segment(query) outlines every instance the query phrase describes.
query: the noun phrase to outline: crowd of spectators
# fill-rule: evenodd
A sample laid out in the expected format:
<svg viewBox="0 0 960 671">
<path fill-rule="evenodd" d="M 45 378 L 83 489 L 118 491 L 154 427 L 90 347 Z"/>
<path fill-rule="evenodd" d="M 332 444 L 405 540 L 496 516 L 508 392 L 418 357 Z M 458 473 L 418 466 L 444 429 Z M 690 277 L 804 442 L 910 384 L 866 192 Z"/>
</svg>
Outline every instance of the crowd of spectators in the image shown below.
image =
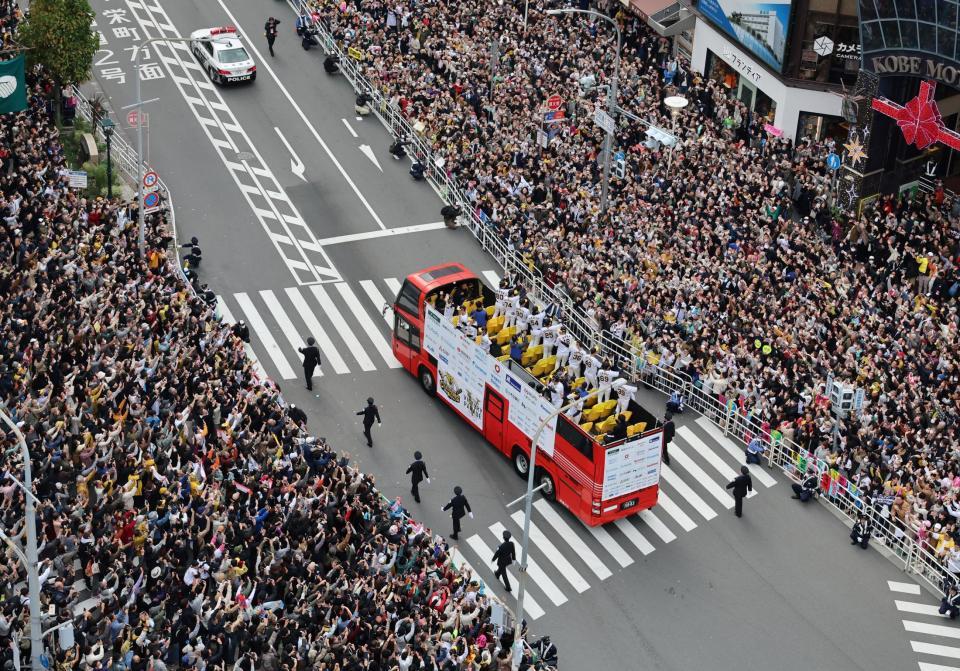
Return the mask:
<svg viewBox="0 0 960 671">
<path fill-rule="evenodd" d="M 266 671 L 506 671 L 512 632 L 500 632 L 490 620 L 492 602 L 480 582 L 452 565 L 450 546 L 381 498 L 372 479 L 307 431 L 305 414 L 285 404 L 277 386 L 257 377 L 244 353 L 244 343 L 177 274 L 165 215 L 148 215 L 148 254 L 139 259 L 133 204 L 83 196 L 70 189 L 58 132 L 50 113 L 48 84 L 36 71 L 30 75 L 30 109 L 0 119 L 0 403 L 24 434 L 31 456 L 37 507 L 43 627 L 72 622 L 74 627 L 48 641 L 57 671 L 163 671 L 167 669 Z M 13 649 L 29 660 L 29 595 L 25 569 L 5 545 L 0 570 L 0 665 L 14 669 Z M 24 494 L 15 481 L 23 467 L 15 434 L 4 430 L 0 444 L 0 526 L 13 540 L 24 544 Z"/>
<path fill-rule="evenodd" d="M 960 400 L 957 295 L 960 289 L 958 203 L 946 201 L 943 190 L 909 199 L 884 197 L 855 217 L 834 216 L 828 204 L 830 184 L 824 160 L 836 140 L 778 139 L 763 128 L 770 120 L 750 111 L 723 83 L 705 77 L 674 56 L 673 47 L 615 1 L 533 1 L 524 26 L 525 1 L 371 0 L 309 0 L 313 13 L 355 57 L 368 81 L 408 118 L 452 178 L 457 179 L 481 217 L 603 329 L 630 346 L 642 363 L 681 371 L 709 395 L 737 400 L 742 408 L 830 464 L 852 487 L 872 497 L 913 533 L 935 528 L 938 549 L 960 542 L 960 460 L 955 451 Z M 626 178 L 612 182 L 610 211 L 600 212 L 601 132 L 591 115 L 606 93 L 599 85 L 587 91 L 580 81 L 610 84 L 615 48 L 609 24 L 579 14 L 547 15 L 543 9 L 573 5 L 612 13 L 624 34 L 618 101 L 621 108 L 679 136 L 673 152 L 646 144 L 646 126 L 621 115 L 615 145 L 627 155 Z M 830 440 L 832 420 L 823 390 L 830 375 L 867 393 L 865 411 L 844 421 L 839 451 Z M 551 94 L 563 97 L 564 122 L 544 124 L 544 104 Z M 668 95 L 684 95 L 691 103 L 673 120 L 662 101 Z M 546 151 L 538 148 L 535 133 L 543 127 L 555 135 Z"/>
</svg>

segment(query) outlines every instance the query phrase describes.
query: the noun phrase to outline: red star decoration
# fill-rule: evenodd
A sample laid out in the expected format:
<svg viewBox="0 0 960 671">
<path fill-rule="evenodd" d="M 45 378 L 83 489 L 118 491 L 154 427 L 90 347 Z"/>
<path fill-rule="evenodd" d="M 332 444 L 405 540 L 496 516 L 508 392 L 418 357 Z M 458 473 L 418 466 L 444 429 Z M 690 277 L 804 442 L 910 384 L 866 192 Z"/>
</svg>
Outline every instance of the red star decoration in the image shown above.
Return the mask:
<svg viewBox="0 0 960 671">
<path fill-rule="evenodd" d="M 877 98 L 872 101 L 873 109 L 896 120 L 908 144 L 913 144 L 919 149 L 923 149 L 936 142 L 941 142 L 954 149 L 960 150 L 960 134 L 946 128 L 943 124 L 940 112 L 934 100 L 935 82 L 925 81 L 921 83 L 919 94 L 902 107 L 885 98 Z"/>
</svg>

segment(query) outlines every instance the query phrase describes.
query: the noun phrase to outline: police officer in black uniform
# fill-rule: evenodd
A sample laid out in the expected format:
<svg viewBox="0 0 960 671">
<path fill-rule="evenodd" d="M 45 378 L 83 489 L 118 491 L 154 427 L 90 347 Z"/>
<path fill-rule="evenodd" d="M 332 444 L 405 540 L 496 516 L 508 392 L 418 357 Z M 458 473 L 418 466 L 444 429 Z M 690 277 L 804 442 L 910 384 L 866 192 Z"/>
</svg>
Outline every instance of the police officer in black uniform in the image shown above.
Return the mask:
<svg viewBox="0 0 960 671">
<path fill-rule="evenodd" d="M 452 510 L 453 533 L 450 536 L 451 539 L 458 540 L 458 536 L 461 529 L 460 521 L 465 514 L 469 514 L 470 518 L 474 517 L 469 503 L 463 494 L 461 486 L 454 486 L 454 495 L 448 503 L 442 507 L 442 511 Z"/>
<path fill-rule="evenodd" d="M 277 25 L 281 22 L 273 17 L 269 17 L 264 27 L 266 39 L 267 39 L 269 50 L 271 57 L 275 56 L 273 48 L 277 35 Z"/>
<path fill-rule="evenodd" d="M 319 349 L 316 347 L 314 338 L 308 336 L 307 341 L 307 347 L 297 349 L 304 356 L 303 365 L 306 382 L 306 389 L 312 391 L 312 378 L 315 368 L 321 363 Z"/>
<path fill-rule="evenodd" d="M 504 530 L 502 535 L 503 541 L 499 546 L 494 555 L 492 560 L 496 563 L 497 569 L 494 574 L 496 578 L 502 578 L 506 591 L 511 592 L 512 590 L 507 572 L 507 568 L 516 560 L 516 551 L 515 546 L 511 538 L 511 532 L 508 530 Z"/>
<path fill-rule="evenodd" d="M 414 454 L 415 459 L 405 472 L 411 475 L 411 481 L 412 485 L 411 492 L 416 502 L 420 504 L 419 485 L 424 479 L 430 484 L 430 480 L 425 463 L 422 459 L 422 453 L 416 450 Z"/>
<path fill-rule="evenodd" d="M 374 402 L 374 398 L 370 396 L 367 400 L 367 406 L 355 414 L 358 415 L 363 415 L 363 419 L 364 435 L 367 441 L 368 447 L 372 448 L 373 443 L 370 431 L 375 419 L 378 424 L 382 424 L 378 409 Z"/>
</svg>

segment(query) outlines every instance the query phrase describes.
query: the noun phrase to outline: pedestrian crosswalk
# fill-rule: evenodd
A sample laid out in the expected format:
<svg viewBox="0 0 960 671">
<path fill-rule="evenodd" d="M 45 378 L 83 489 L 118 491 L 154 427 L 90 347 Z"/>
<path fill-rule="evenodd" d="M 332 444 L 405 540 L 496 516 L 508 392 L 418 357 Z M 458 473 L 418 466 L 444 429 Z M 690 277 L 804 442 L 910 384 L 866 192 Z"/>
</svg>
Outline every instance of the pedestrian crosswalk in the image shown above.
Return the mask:
<svg viewBox="0 0 960 671">
<path fill-rule="evenodd" d="M 283 380 L 290 380 L 302 375 L 300 348 L 304 347 L 307 337 L 313 337 L 321 353 L 322 365 L 315 370 L 314 377 L 333 374 L 340 375 L 401 367 L 391 349 L 391 333 L 393 326 L 392 302 L 402 286 L 402 279 L 389 277 L 377 281 L 366 279 L 355 282 L 349 281 L 246 292 L 240 292 L 218 296 L 218 311 L 228 324 L 243 320 L 249 327 L 253 349 L 261 365 L 271 367 L 270 374 Z M 496 286 L 500 276 L 494 271 L 489 270 L 482 273 L 487 282 Z"/>
<path fill-rule="evenodd" d="M 695 530 L 699 520 L 711 520 L 735 504 L 725 488 L 743 463 L 744 452 L 722 437 L 712 425 L 695 421 L 679 427 L 669 450 L 671 466 L 663 466 L 658 504 L 653 508 L 600 527 L 586 527 L 557 505 L 542 499 L 535 500 L 530 521 L 530 541 L 528 545 L 527 592 L 524 603 L 525 617 L 532 620 L 545 615 L 546 609 L 564 606 L 575 597 L 649 556 L 684 533 Z M 513 512 L 505 519 L 472 530 L 456 550 L 476 576 L 485 582 L 485 587 L 512 605 L 512 594 L 508 598 L 503 584 L 493 577 L 492 557 L 504 531 L 509 530 L 518 542 L 521 537 L 526 515 L 522 510 Z M 752 466 L 755 494 L 776 484 L 777 480 L 763 467 Z M 511 586 L 515 586 L 519 566 L 514 565 L 509 572 Z"/>
<path fill-rule="evenodd" d="M 911 650 L 916 654 L 919 671 L 960 671 L 960 627 L 946 616 L 940 614 L 938 605 L 895 598 L 894 603 L 897 610 L 906 615 L 902 621 L 904 629 L 910 636 Z M 909 595 L 920 598 L 921 590 L 918 584 L 888 581 L 889 590 L 898 596 Z"/>
</svg>

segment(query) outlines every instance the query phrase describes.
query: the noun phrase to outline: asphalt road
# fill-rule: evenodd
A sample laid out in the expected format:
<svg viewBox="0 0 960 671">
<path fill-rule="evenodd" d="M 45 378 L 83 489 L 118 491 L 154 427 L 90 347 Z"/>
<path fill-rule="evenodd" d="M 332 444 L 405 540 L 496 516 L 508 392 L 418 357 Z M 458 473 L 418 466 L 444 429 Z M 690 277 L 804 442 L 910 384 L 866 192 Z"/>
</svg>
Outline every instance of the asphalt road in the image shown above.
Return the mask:
<svg viewBox="0 0 960 671">
<path fill-rule="evenodd" d="M 438 532 L 449 533 L 449 519 L 440 511 L 455 483 L 463 486 L 477 517 L 466 521 L 459 548 L 463 557 L 499 597 L 508 596 L 493 578 L 488 557 L 502 528 L 520 532 L 519 520 L 504 505 L 524 491 L 510 464 L 391 361 L 387 320 L 381 313 L 405 275 L 440 262 L 459 261 L 493 279 L 501 272 L 465 230 L 450 231 L 438 226 L 440 202 L 429 186 L 410 180 L 407 162 L 394 161 L 386 151 L 391 139 L 375 120 L 355 118 L 351 90 L 341 77 L 324 75 L 319 51 L 303 52 L 293 31 L 294 17 L 283 1 L 165 0 L 127 1 L 93 0 L 105 42 L 93 72 L 121 125 L 127 125 L 121 107 L 134 101 L 132 45 L 144 37 L 183 35 L 198 28 L 232 24 L 251 37 L 259 78 L 252 86 L 213 88 L 186 50 L 155 44 L 145 61 L 143 97 L 150 100 L 149 161 L 174 193 L 180 237 L 199 236 L 205 255 L 200 275 L 220 295 L 225 316 L 250 323 L 255 354 L 289 400 L 306 409 L 310 427 L 375 475 L 385 494 L 410 499 L 403 473 L 417 448 L 425 453 L 432 480 L 411 512 Z M 917 662 L 946 664 L 952 653 L 936 647 L 960 632 L 926 612 L 909 615 L 923 626 L 904 624 L 905 613 L 929 609 L 929 596 L 891 592 L 887 582 L 905 583 L 905 575 L 879 553 L 850 547 L 844 527 L 819 505 L 797 505 L 783 480 L 757 481 L 757 495 L 747 501 L 744 520 L 735 519 L 722 495 L 727 473 L 739 464 L 729 445 L 691 416 L 680 423 L 670 481 L 662 483 L 665 497 L 649 516 L 633 519 L 594 535 L 564 511 L 538 504 L 532 521 L 539 533 L 532 543 L 528 618 L 535 633 L 550 633 L 561 649 L 562 668 L 718 669 L 775 668 L 787 671 L 917 668 Z M 324 364 L 312 394 L 304 390 L 295 346 L 309 334 L 318 338 Z M 372 394 L 377 400 L 385 424 L 375 428 L 375 448 L 366 448 L 355 413 Z M 261 30 L 268 12 L 282 20 L 275 58 L 267 57 Z M 648 393 L 643 401 L 659 412 L 664 399 Z M 303 163 L 303 179 L 291 168 Z M 376 163 L 359 148 L 368 145 Z"/>
</svg>

